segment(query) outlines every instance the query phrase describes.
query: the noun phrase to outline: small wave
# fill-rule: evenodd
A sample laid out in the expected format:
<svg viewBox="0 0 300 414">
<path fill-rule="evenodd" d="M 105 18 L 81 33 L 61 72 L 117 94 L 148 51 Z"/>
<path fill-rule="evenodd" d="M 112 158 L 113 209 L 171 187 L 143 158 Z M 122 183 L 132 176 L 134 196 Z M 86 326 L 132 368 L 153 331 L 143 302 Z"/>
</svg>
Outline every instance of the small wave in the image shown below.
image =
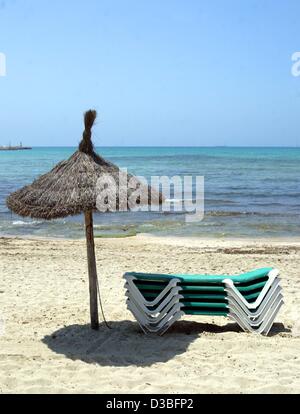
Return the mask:
<svg viewBox="0 0 300 414">
<path fill-rule="evenodd" d="M 244 191 L 231 191 L 229 187 L 228 186 L 228 191 L 221 191 L 217 192 L 215 191 L 211 191 L 209 192 L 210 196 L 223 196 L 223 197 L 228 199 L 232 199 L 232 197 L 238 197 L 248 199 L 272 199 L 280 197 L 282 197 L 294 199 L 299 199 L 300 195 L 300 193 L 298 192 L 291 192 L 293 191 L 286 192 L 282 192 L 270 191 L 270 189 L 267 193 L 263 190 L 260 192 L 257 191 L 255 192 L 250 188 Z"/>
<path fill-rule="evenodd" d="M 173 198 L 175 199 L 167 199 L 163 202 L 168 203 L 186 203 L 191 202 L 195 204 L 198 201 L 202 201 L 202 199 L 200 198 L 195 198 L 197 199 L 191 198 L 179 199 Z"/>
<path fill-rule="evenodd" d="M 199 200 L 199 199 L 187 198 L 184 199 L 180 198 L 175 198 L 173 199 L 167 199 L 166 198 L 165 203 L 173 203 L 171 202 L 175 203 L 188 202 L 194 202 L 198 200 Z"/>
<path fill-rule="evenodd" d="M 15 226 L 30 226 L 34 225 L 39 224 L 42 222 L 40 221 L 32 221 L 28 222 L 20 220 L 16 220 L 18 221 L 13 221 L 12 225 Z"/>
<path fill-rule="evenodd" d="M 226 217 L 226 216 L 230 217 L 239 216 L 267 216 L 276 216 L 281 214 L 273 213 L 262 213 L 258 212 L 240 211 L 209 211 L 204 213 L 207 216 L 223 217 L 222 216 Z"/>
<path fill-rule="evenodd" d="M 94 224 L 94 229 L 97 229 L 102 231 L 106 231 L 119 230 L 126 231 L 131 229 L 135 227 L 133 224 L 124 225 L 122 224 L 114 224 L 110 225 Z"/>
<path fill-rule="evenodd" d="M 179 203 L 185 201 L 182 199 L 167 199 L 166 198 L 165 203 L 169 203 L 174 202 L 175 203 Z"/>
<path fill-rule="evenodd" d="M 209 198 L 205 199 L 205 203 L 208 204 L 212 204 L 212 205 L 216 204 L 220 204 L 223 205 L 228 204 L 232 205 L 235 204 L 239 204 L 236 201 L 224 199 L 207 199 Z"/>
</svg>

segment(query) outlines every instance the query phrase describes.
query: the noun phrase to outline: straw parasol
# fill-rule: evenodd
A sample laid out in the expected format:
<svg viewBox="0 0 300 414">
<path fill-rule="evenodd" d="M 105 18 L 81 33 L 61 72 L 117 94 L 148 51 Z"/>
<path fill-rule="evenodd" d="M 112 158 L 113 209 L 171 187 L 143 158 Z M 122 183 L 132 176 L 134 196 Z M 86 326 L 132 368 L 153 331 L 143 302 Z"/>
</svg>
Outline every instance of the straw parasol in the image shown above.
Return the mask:
<svg viewBox="0 0 300 414">
<path fill-rule="evenodd" d="M 93 229 L 93 213 L 97 208 L 97 181 L 107 174 L 115 180 L 116 188 L 106 189 L 106 191 L 117 190 L 116 195 L 115 211 L 120 211 L 125 201 L 120 199 L 120 194 L 125 194 L 118 191 L 120 185 L 120 176 L 125 174 L 115 165 L 95 153 L 91 137 L 91 130 L 97 115 L 96 111 L 90 110 L 85 113 L 84 118 L 85 129 L 78 149 L 68 160 L 60 162 L 49 172 L 41 176 L 32 183 L 13 193 L 7 199 L 7 207 L 19 216 L 50 220 L 84 213 L 86 236 L 89 282 L 91 329 L 98 329 L 99 325 L 97 296 L 98 286 Z M 126 185 L 131 179 L 146 195 L 146 203 L 162 203 L 163 199 L 162 195 L 147 185 L 131 175 L 126 173 Z M 125 195 L 127 203 L 132 191 L 127 188 Z M 137 203 L 145 204 L 145 197 L 140 197 Z"/>
</svg>

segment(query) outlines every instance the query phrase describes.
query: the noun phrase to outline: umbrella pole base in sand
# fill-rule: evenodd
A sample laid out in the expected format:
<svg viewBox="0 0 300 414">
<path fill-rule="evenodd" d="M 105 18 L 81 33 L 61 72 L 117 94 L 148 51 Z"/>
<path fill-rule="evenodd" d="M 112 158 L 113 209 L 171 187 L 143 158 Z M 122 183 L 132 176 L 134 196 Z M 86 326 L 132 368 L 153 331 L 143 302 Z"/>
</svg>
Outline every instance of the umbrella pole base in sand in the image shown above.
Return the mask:
<svg viewBox="0 0 300 414">
<path fill-rule="evenodd" d="M 93 225 L 93 215 L 92 211 L 86 211 L 85 214 L 85 224 L 86 232 L 87 252 L 88 266 L 89 282 L 90 306 L 91 328 L 97 331 L 99 328 L 98 308 L 97 289 L 97 274 L 95 252 L 94 240 Z"/>
</svg>

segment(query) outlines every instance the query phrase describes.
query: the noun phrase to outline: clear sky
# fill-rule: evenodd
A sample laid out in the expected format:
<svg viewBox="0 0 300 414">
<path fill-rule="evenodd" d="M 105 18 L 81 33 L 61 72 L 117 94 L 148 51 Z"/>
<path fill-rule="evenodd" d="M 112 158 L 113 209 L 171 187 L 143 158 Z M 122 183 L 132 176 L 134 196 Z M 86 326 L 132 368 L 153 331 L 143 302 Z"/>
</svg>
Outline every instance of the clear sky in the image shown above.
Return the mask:
<svg viewBox="0 0 300 414">
<path fill-rule="evenodd" d="M 100 115 L 95 129 L 95 145 L 300 145 L 300 77 L 291 76 L 292 54 L 300 49 L 300 0 L 62 0 L 0 0 L 0 51 L 6 55 L 7 77 L 0 77 L 0 144 L 15 143 L 21 140 L 27 145 L 77 145 L 81 135 L 83 110 L 96 107 Z"/>
</svg>

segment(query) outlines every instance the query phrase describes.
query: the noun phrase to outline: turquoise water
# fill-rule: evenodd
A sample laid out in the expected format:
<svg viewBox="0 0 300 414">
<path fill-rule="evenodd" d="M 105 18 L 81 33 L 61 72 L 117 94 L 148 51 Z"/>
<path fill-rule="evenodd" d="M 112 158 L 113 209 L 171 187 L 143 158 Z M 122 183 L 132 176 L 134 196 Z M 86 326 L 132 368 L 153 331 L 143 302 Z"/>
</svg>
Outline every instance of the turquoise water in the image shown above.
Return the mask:
<svg viewBox="0 0 300 414">
<path fill-rule="evenodd" d="M 205 216 L 202 222 L 187 224 L 182 214 L 169 214 L 148 212 L 95 214 L 96 235 L 102 236 L 115 234 L 122 235 L 141 233 L 151 233 L 159 235 L 197 236 L 206 237 L 300 237 L 300 148 L 242 148 L 220 147 L 105 147 L 96 149 L 104 157 L 135 174 L 149 177 L 153 175 L 165 176 L 203 175 L 205 179 Z M 21 218 L 9 212 L 5 204 L 5 199 L 9 193 L 31 182 L 39 175 L 48 171 L 59 161 L 68 158 L 76 148 L 56 147 L 46 148 L 42 147 L 27 151 L 0 151 L 0 235 L 26 235 L 60 237 L 83 237 L 83 220 L 81 216 L 48 222 Z"/>
</svg>

